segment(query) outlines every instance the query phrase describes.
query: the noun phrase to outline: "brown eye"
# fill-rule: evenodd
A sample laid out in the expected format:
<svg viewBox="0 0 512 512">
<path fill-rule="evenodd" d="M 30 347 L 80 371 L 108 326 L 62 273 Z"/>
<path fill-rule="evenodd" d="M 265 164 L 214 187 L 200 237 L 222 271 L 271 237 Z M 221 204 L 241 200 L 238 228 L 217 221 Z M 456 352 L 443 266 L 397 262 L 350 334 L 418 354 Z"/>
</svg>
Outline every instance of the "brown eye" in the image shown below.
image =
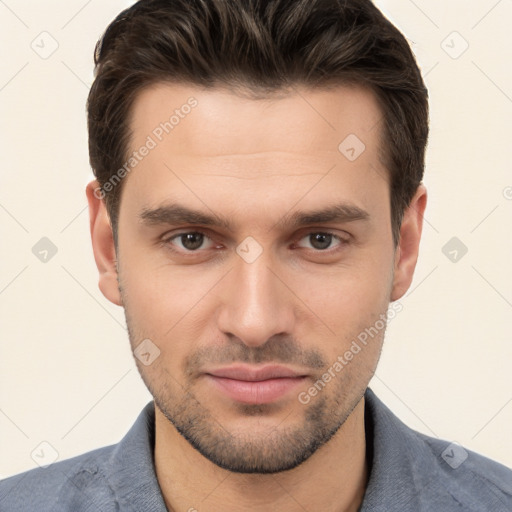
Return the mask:
<svg viewBox="0 0 512 512">
<path fill-rule="evenodd" d="M 194 252 L 199 250 L 197 249 L 205 249 L 209 248 L 212 244 L 210 238 L 203 233 L 199 232 L 183 232 L 170 237 L 166 242 L 166 243 L 177 246 L 181 251 L 186 252 Z M 208 241 L 210 245 L 208 247 Z"/>
<path fill-rule="evenodd" d="M 186 234 L 180 235 L 181 242 L 184 248 L 188 250 L 195 250 L 199 248 L 203 243 L 204 239 L 204 235 L 197 233 L 188 233 Z"/>
<path fill-rule="evenodd" d="M 339 237 L 331 233 L 325 232 L 312 232 L 307 235 L 301 239 L 298 245 L 305 248 L 312 249 L 319 251 L 324 251 L 333 247 L 343 245 L 344 241 Z M 335 244 L 332 242 L 338 242 Z M 302 241 L 306 241 L 305 243 Z"/>
<path fill-rule="evenodd" d="M 331 245 L 332 239 L 332 235 L 325 233 L 317 233 L 309 235 L 309 239 L 311 244 L 314 248 L 319 250 L 323 250 L 327 249 Z"/>
</svg>

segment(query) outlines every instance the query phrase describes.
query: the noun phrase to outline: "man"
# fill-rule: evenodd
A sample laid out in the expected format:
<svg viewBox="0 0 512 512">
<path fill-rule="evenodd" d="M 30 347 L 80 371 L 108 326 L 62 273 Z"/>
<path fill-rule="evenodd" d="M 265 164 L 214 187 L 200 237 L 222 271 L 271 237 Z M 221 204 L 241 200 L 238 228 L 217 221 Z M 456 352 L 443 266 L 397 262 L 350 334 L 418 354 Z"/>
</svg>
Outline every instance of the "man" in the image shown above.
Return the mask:
<svg viewBox="0 0 512 512">
<path fill-rule="evenodd" d="M 0 486 L 0 511 L 270 511 L 512 511 L 512 471 L 481 456 L 408 429 L 367 389 L 380 355 L 387 319 L 402 308 L 398 302 L 410 285 L 416 263 L 427 196 L 422 181 L 428 129 L 428 95 L 413 56 L 404 38 L 368 0 L 142 0 L 115 18 L 96 48 L 97 74 L 88 101 L 91 164 L 98 179 L 87 186 L 93 247 L 103 295 L 124 308 L 132 348 L 141 376 L 154 398 L 121 443 L 5 480 Z"/>
</svg>

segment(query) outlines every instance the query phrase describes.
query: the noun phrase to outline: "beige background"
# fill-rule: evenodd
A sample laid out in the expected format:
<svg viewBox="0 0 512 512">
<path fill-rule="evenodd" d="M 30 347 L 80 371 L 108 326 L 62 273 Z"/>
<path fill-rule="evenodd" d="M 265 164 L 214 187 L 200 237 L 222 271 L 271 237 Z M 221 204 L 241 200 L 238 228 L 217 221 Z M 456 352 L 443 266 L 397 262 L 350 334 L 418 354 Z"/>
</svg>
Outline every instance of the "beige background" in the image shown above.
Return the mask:
<svg viewBox="0 0 512 512">
<path fill-rule="evenodd" d="M 0 271 L 0 476 L 6 476 L 37 466 L 30 454 L 45 452 L 45 456 L 63 459 L 120 440 L 150 397 L 138 375 L 129 348 L 122 311 L 106 301 L 97 288 L 97 276 L 90 247 L 84 187 L 92 175 L 88 164 L 85 101 L 92 78 L 93 44 L 113 17 L 132 2 L 117 0 L 62 1 L 0 0 L 1 58 L 0 79 L 1 158 L 0 191 L 1 258 Z M 512 4 L 511 0 L 380 0 L 376 3 L 407 36 L 417 56 L 431 94 L 431 136 L 425 182 L 430 193 L 420 259 L 412 288 L 402 302 L 404 309 L 389 326 L 381 364 L 371 386 L 389 407 L 414 429 L 463 445 L 512 467 L 512 383 L 511 379 L 512 247 L 511 237 L 512 213 L 511 132 L 512 110 L 511 36 Z M 43 263 L 31 251 L 42 237 L 48 237 L 59 252 Z M 453 247 L 442 248 L 455 236 L 469 249 L 453 263 Z M 53 55 L 43 54 L 59 44 Z"/>
</svg>

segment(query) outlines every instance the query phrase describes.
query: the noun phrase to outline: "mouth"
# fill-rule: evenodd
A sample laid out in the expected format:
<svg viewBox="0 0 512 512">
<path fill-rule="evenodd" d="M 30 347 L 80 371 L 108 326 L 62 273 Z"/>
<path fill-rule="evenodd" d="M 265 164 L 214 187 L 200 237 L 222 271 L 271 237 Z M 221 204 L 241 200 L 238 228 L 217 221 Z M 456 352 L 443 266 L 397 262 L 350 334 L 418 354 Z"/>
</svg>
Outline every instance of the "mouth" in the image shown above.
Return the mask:
<svg viewBox="0 0 512 512">
<path fill-rule="evenodd" d="M 235 401 L 247 404 L 259 404 L 270 403 L 286 396 L 303 383 L 307 375 L 283 366 L 269 365 L 260 367 L 240 365 L 216 369 L 204 373 L 210 384 L 219 392 Z"/>
</svg>

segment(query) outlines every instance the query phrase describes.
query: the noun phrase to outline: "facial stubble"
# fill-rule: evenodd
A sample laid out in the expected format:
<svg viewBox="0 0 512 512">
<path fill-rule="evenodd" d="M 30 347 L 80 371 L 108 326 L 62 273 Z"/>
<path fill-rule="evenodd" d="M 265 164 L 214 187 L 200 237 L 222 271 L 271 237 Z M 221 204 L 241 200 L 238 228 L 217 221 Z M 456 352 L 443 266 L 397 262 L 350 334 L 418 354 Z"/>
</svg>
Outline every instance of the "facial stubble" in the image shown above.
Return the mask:
<svg viewBox="0 0 512 512">
<path fill-rule="evenodd" d="M 339 430 L 363 397 L 369 380 L 354 379 L 346 367 L 328 386 L 334 386 L 332 390 L 323 390 L 306 405 L 300 403 L 295 395 L 289 398 L 284 406 L 273 404 L 249 404 L 233 403 L 229 411 L 245 421 L 254 421 L 257 426 L 259 418 L 275 418 L 275 426 L 259 431 L 255 428 L 246 429 L 242 432 L 233 431 L 224 417 L 217 415 L 208 405 L 208 400 L 198 398 L 197 381 L 192 372 L 183 371 L 183 376 L 172 375 L 165 366 L 165 359 L 161 356 L 150 366 L 144 366 L 140 361 L 136 360 L 141 377 L 154 399 L 155 404 L 170 423 L 200 454 L 217 466 L 236 473 L 268 474 L 291 470 L 304 462 L 329 441 Z M 289 344 L 280 342 L 269 346 L 264 351 L 275 362 L 291 361 L 298 349 Z M 268 360 L 256 355 L 244 346 L 238 345 L 224 348 L 224 357 L 230 350 L 234 361 L 244 362 Z M 125 304 L 126 319 L 132 350 L 144 337 L 139 336 Z M 325 363 L 318 352 L 310 352 L 306 358 L 313 366 L 324 367 Z M 286 420 L 299 416 L 300 420 L 289 425 Z M 367 368 L 365 372 L 370 371 L 370 379 L 375 369 Z M 312 383 L 318 380 L 314 377 Z"/>
</svg>

